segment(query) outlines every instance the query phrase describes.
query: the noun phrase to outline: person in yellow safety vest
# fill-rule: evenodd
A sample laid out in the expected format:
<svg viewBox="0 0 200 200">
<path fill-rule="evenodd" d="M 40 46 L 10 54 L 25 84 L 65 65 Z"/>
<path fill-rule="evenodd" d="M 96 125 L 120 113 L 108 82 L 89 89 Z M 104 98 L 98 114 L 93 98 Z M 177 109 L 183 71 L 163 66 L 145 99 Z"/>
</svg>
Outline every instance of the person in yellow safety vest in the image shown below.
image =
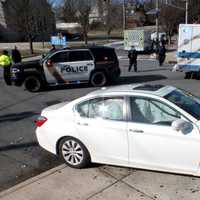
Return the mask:
<svg viewBox="0 0 200 200">
<path fill-rule="evenodd" d="M 0 57 L 0 66 L 2 66 L 4 71 L 4 79 L 7 85 L 11 85 L 11 80 L 10 80 L 11 78 L 10 73 L 10 69 L 12 64 L 12 60 L 10 56 L 9 55 L 7 50 L 3 50 L 3 52 L 1 56 Z"/>
</svg>

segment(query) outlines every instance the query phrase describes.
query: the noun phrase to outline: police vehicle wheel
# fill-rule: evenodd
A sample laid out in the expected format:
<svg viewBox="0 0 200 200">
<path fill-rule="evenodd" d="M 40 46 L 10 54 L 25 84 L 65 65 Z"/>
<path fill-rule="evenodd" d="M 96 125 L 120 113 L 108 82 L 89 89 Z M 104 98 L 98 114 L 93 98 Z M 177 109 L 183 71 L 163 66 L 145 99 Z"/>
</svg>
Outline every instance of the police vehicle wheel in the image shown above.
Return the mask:
<svg viewBox="0 0 200 200">
<path fill-rule="evenodd" d="M 37 76 L 29 76 L 25 79 L 24 84 L 25 89 L 26 89 L 31 92 L 36 92 L 40 91 L 42 86 L 41 81 Z"/>
<path fill-rule="evenodd" d="M 104 72 L 100 71 L 96 71 L 98 72 L 94 72 L 91 77 L 90 82 L 92 85 L 92 86 L 96 87 L 100 87 L 105 85 L 107 82 L 107 78 Z"/>
</svg>

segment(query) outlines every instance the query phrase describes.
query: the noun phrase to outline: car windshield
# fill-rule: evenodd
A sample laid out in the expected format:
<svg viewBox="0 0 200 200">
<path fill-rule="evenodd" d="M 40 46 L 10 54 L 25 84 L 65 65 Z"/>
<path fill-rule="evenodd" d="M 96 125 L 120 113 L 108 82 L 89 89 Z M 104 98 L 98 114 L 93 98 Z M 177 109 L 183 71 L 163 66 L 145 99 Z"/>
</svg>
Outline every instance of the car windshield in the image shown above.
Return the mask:
<svg viewBox="0 0 200 200">
<path fill-rule="evenodd" d="M 163 97 L 166 99 L 175 104 L 179 107 L 181 108 L 190 114 L 198 120 L 200 120 L 200 99 L 192 95 L 188 92 L 178 89 L 171 92 L 165 96 Z"/>
<path fill-rule="evenodd" d="M 41 62 L 42 62 L 48 58 L 48 57 L 53 53 L 49 51 L 49 52 L 46 53 L 42 55 L 42 57 Z"/>
</svg>

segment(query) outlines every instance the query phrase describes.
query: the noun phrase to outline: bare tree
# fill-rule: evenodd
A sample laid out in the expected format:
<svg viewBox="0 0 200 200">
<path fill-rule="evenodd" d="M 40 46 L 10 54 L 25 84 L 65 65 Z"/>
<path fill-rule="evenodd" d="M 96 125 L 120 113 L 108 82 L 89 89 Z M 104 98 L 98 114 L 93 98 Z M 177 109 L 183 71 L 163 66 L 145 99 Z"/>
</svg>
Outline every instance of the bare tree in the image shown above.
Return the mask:
<svg viewBox="0 0 200 200">
<path fill-rule="evenodd" d="M 64 11 L 63 15 L 63 19 L 67 22 L 68 22 L 69 15 L 71 15 L 70 18 L 73 18 L 74 21 L 76 21 L 81 24 L 82 28 L 83 35 L 85 43 L 86 45 L 88 42 L 88 38 L 89 22 L 89 17 L 92 7 L 92 0 L 65 0 L 63 7 L 63 11 Z M 66 8 L 69 4 L 70 1 L 70 6 Z"/>
<path fill-rule="evenodd" d="M 47 23 L 50 17 L 50 12 L 49 14 L 48 9 L 51 9 L 50 6 L 46 0 L 16 0 L 14 1 L 9 1 L 9 5 L 7 7 L 7 11 L 9 16 L 10 22 L 17 32 L 21 35 L 23 35 L 24 39 L 29 41 L 30 47 L 30 53 L 33 54 L 33 42 L 36 38 L 38 35 L 43 34 L 48 30 L 48 25 Z M 48 23 L 53 26 L 53 23 Z"/>
<path fill-rule="evenodd" d="M 87 36 L 89 29 L 89 17 L 92 7 L 92 0 L 76 0 L 77 2 L 77 19 L 79 23 L 80 23 L 82 27 L 83 35 L 85 43 L 86 45 L 88 42 L 88 34 Z"/>
<path fill-rule="evenodd" d="M 67 22 L 72 22 L 76 21 L 76 15 L 77 9 L 75 3 L 75 1 L 73 0 L 65 0 L 62 8 L 62 15 L 61 19 L 64 19 L 66 23 Z"/>
<path fill-rule="evenodd" d="M 178 24 L 179 23 L 182 16 L 182 11 L 178 10 L 177 9 L 170 6 L 164 5 L 162 5 L 160 15 L 160 22 L 163 29 L 167 34 L 169 43 L 171 43 L 171 38 L 173 34 L 175 29 L 177 28 Z"/>
<path fill-rule="evenodd" d="M 107 35 L 110 36 L 110 35 L 114 28 L 115 29 L 120 29 L 118 28 L 122 27 L 123 21 L 123 9 L 121 5 L 117 3 L 111 3 L 110 6 L 110 8 L 108 8 L 110 13 L 109 14 L 107 18 Z"/>
</svg>

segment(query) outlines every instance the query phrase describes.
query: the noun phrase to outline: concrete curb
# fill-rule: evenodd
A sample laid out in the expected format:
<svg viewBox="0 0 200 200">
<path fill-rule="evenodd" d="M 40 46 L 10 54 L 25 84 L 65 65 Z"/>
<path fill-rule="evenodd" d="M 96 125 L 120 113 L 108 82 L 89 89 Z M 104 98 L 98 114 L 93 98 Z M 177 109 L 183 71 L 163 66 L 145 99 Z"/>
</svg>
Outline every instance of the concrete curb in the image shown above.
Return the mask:
<svg viewBox="0 0 200 200">
<path fill-rule="evenodd" d="M 46 178 L 46 177 L 55 173 L 67 167 L 65 164 L 63 164 L 51 169 L 36 176 L 31 178 L 8 189 L 4 191 L 0 192 L 0 198 L 7 196 L 7 195 L 12 193 L 33 183 L 38 181 L 39 180 Z"/>
</svg>

